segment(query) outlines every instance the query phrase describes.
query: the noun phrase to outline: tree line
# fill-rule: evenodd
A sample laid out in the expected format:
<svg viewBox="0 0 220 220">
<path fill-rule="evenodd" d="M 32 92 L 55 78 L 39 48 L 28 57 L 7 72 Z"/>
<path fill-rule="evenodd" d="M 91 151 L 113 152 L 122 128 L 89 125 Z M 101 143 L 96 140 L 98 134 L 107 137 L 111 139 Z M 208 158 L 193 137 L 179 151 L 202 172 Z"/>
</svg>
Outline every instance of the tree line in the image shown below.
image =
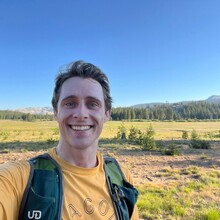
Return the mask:
<svg viewBox="0 0 220 220">
<path fill-rule="evenodd" d="M 0 110 L 0 120 L 15 120 L 32 121 L 39 120 L 52 121 L 53 119 L 53 115 L 48 114 L 42 115 L 44 114 L 36 114 L 24 113 L 15 111 L 5 110 Z"/>
<path fill-rule="evenodd" d="M 139 108 L 125 107 L 121 107 L 113 108 L 111 114 L 111 119 L 115 121 L 128 120 L 162 120 L 160 121 L 170 120 L 174 121 L 183 120 L 196 119 L 201 120 L 220 119 L 220 103 L 209 103 L 202 101 L 196 102 L 183 103 L 169 104 L 155 105 L 152 107 Z M 0 110 L 0 120 L 8 119 L 13 120 L 35 121 L 36 120 L 44 120 L 53 121 L 53 114 L 48 114 L 44 115 L 38 114 L 23 113 L 14 111 L 4 110 Z"/>
<path fill-rule="evenodd" d="M 198 102 L 191 102 L 184 104 L 182 103 L 170 104 L 154 105 L 153 107 L 137 108 L 123 107 L 113 108 L 111 114 L 112 120 L 118 120 L 116 121 L 125 120 L 175 120 L 173 121 L 181 120 L 196 119 L 200 120 L 211 119 L 220 119 L 220 103 L 209 103 L 202 101 Z"/>
</svg>

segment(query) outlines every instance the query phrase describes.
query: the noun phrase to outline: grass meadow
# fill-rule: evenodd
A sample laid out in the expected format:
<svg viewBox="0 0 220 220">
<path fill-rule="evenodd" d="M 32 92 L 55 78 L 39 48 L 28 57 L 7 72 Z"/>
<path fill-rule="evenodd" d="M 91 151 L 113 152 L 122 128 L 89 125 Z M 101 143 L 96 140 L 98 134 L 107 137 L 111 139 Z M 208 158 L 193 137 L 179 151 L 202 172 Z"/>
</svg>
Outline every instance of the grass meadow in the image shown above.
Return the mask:
<svg viewBox="0 0 220 220">
<path fill-rule="evenodd" d="M 202 139 L 215 140 L 220 140 L 220 121 L 214 122 L 126 122 L 114 121 L 110 121 L 105 124 L 100 138 L 107 139 L 111 139 L 116 137 L 119 126 L 123 124 L 128 132 L 132 125 L 144 132 L 149 126 L 151 124 L 156 132 L 155 136 L 155 140 L 178 140 L 182 139 L 182 132 L 187 131 L 190 133 L 194 129 L 200 135 Z M 46 121 L 30 122 L 18 121 L 4 120 L 0 120 L 0 142 L 27 142 L 34 141 L 32 142 L 42 141 L 46 141 L 50 139 L 58 140 L 59 134 L 57 124 L 55 121 Z"/>
<path fill-rule="evenodd" d="M 160 167 L 156 174 L 159 179 L 167 178 L 174 180 L 166 183 L 152 181 L 148 183 L 137 185 L 140 194 L 138 202 L 138 207 L 141 219 L 154 220 L 154 219 L 181 220 L 220 220 L 220 168 L 217 164 L 210 169 L 205 169 L 201 166 L 194 165 L 189 167 L 181 167 L 181 169 L 176 169 Z M 131 149 L 135 147 L 136 151 L 129 151 L 132 158 L 138 153 L 141 155 L 152 155 L 148 151 L 147 153 L 128 142 L 124 142 L 115 139 L 119 127 L 123 124 L 128 134 L 131 126 L 135 127 L 144 132 L 151 124 L 155 132 L 154 140 L 171 141 L 182 140 L 182 132 L 186 131 L 190 133 L 194 129 L 199 135 L 201 139 L 212 141 L 220 142 L 220 121 L 212 122 L 147 122 L 122 122 L 110 121 L 105 124 L 100 143 L 102 147 L 108 146 L 108 152 L 117 154 L 117 147 Z M 24 152 L 31 151 L 46 150 L 51 147 L 55 146 L 59 138 L 59 133 L 56 121 L 46 121 L 28 122 L 20 121 L 0 120 L 0 156 L 9 154 L 12 152 Z M 207 160 L 208 156 L 208 149 L 206 152 L 202 151 L 196 151 L 199 155 L 200 160 Z M 147 162 L 141 160 L 137 157 L 137 164 L 140 164 L 137 170 L 143 168 Z M 129 166 L 134 169 L 134 163 Z M 179 156 L 173 156 L 173 160 Z M 161 155 L 159 157 L 167 158 Z"/>
</svg>

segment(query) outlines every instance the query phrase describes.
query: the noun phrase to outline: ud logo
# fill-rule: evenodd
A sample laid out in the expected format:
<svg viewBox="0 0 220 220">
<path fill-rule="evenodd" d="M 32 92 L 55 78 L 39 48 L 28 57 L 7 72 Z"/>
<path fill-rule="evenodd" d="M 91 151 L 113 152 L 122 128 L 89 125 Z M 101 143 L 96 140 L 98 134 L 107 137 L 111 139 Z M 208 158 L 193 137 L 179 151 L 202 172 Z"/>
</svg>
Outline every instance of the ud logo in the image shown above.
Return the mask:
<svg viewBox="0 0 220 220">
<path fill-rule="evenodd" d="M 31 211 L 28 211 L 28 218 L 31 219 L 41 219 L 41 211 L 34 210 L 34 212 L 33 210 L 31 214 Z"/>
</svg>

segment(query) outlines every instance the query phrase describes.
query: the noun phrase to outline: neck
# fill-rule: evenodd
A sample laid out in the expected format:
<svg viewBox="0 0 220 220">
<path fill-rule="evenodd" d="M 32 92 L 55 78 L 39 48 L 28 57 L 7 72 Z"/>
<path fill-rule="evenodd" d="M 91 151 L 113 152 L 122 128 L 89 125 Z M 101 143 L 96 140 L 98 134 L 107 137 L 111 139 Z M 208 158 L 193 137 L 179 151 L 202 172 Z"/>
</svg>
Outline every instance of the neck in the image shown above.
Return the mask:
<svg viewBox="0 0 220 220">
<path fill-rule="evenodd" d="M 56 151 L 59 156 L 65 161 L 75 166 L 86 168 L 92 168 L 96 166 L 97 166 L 97 157 L 96 155 L 97 149 L 92 148 L 82 149 L 77 149 L 65 147 L 62 147 L 62 145 L 58 144 L 57 148 L 56 146 Z"/>
</svg>

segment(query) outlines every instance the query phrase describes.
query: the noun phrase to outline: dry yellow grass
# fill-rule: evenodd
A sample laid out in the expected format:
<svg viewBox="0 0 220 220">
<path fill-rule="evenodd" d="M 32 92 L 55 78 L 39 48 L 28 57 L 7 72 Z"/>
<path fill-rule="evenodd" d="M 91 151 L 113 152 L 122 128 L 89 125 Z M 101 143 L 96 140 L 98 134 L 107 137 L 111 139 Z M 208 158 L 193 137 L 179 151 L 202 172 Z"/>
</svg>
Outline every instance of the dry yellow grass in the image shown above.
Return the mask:
<svg viewBox="0 0 220 220">
<path fill-rule="evenodd" d="M 106 138 L 112 138 L 117 134 L 118 128 L 122 123 L 123 123 L 126 128 L 128 133 L 129 133 L 129 129 L 133 126 L 139 129 L 143 132 L 148 128 L 151 123 L 152 126 L 156 133 L 155 135 L 155 139 L 160 140 L 181 139 L 182 137 L 182 131 L 187 131 L 190 133 L 194 128 L 198 134 L 202 136 L 204 136 L 208 133 L 219 134 L 220 130 L 220 121 L 214 122 L 182 122 L 125 122 L 115 121 L 111 121 L 107 123 L 106 123 L 101 137 Z"/>
<path fill-rule="evenodd" d="M 196 132 L 204 138 L 206 134 L 210 133 L 215 134 L 220 134 L 220 121 L 216 122 L 126 122 L 114 121 L 110 121 L 105 124 L 100 138 L 114 138 L 117 134 L 119 126 L 123 123 L 129 134 L 129 129 L 133 126 L 139 129 L 143 132 L 148 128 L 151 123 L 156 133 L 154 138 L 157 140 L 161 140 L 182 139 L 182 131 L 186 130 L 190 133 L 195 128 Z M 59 138 L 57 122 L 53 121 L 48 121 L 28 122 L 20 121 L 4 120 L 0 120 L 0 142 L 6 142 L 23 141 L 21 142 L 30 141 L 43 141 L 51 138 L 55 140 Z"/>
<path fill-rule="evenodd" d="M 53 138 L 55 135 L 57 139 L 58 138 L 58 134 L 57 129 L 58 131 L 57 125 L 55 121 L 51 121 L 43 122 L 45 121 L 33 122 L 16 121 L 8 120 L 0 120 L 0 141 L 3 142 L 16 142 L 37 141 L 43 141 L 48 139 L 49 138 Z"/>
</svg>

